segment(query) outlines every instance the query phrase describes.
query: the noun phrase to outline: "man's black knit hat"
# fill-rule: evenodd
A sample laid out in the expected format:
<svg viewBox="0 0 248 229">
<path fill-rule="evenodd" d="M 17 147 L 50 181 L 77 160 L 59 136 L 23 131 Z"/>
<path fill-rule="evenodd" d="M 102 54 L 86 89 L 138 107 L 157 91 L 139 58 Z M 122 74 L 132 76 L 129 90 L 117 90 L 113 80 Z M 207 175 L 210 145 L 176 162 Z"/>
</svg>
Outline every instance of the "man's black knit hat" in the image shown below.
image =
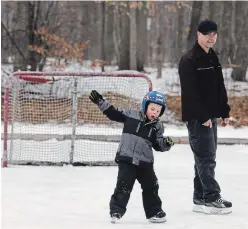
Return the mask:
<svg viewBox="0 0 248 229">
<path fill-rule="evenodd" d="M 204 19 L 206 20 L 201 21 L 198 27 L 198 31 L 201 33 L 205 35 L 211 32 L 217 32 L 217 24 L 215 22 L 208 19 Z"/>
</svg>

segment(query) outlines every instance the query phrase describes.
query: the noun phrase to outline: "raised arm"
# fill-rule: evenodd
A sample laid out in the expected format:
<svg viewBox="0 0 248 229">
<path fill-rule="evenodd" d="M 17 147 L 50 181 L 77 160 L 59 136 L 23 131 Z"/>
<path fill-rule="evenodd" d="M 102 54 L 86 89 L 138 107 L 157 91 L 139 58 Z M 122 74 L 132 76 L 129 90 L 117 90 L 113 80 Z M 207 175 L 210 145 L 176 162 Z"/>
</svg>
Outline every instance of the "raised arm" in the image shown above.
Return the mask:
<svg viewBox="0 0 248 229">
<path fill-rule="evenodd" d="M 124 111 L 120 110 L 117 108 L 116 108 L 106 100 L 104 100 L 102 95 L 97 92 L 96 90 L 92 90 L 89 97 L 91 101 L 99 107 L 99 108 L 103 113 L 103 114 L 107 116 L 110 120 L 120 122 L 125 122 L 126 118 Z"/>
</svg>

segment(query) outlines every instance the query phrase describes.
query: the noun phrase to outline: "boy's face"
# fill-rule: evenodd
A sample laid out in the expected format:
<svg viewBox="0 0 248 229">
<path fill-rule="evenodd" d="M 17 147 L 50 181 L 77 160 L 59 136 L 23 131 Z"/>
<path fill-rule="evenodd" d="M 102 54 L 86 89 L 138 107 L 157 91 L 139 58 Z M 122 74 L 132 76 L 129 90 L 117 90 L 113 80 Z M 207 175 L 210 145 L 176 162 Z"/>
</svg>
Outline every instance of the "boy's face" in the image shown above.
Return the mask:
<svg viewBox="0 0 248 229">
<path fill-rule="evenodd" d="M 147 108 L 146 115 L 149 120 L 153 120 L 158 118 L 161 112 L 162 106 L 158 104 L 153 103 L 149 103 Z"/>
</svg>

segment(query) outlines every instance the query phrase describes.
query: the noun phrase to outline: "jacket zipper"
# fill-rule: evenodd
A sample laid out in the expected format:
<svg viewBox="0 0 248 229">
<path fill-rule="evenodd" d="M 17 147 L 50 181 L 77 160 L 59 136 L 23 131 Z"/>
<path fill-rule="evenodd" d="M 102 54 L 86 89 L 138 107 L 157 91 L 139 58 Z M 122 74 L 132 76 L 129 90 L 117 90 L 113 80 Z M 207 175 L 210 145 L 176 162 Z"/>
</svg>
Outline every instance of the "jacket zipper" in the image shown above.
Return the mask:
<svg viewBox="0 0 248 229">
<path fill-rule="evenodd" d="M 137 134 L 140 128 L 141 124 L 140 121 L 136 129 L 136 132 Z"/>
<path fill-rule="evenodd" d="M 148 137 L 150 137 L 152 132 L 152 127 L 149 132 Z"/>
<path fill-rule="evenodd" d="M 157 121 L 158 120 L 154 120 L 149 122 L 148 122 L 144 124 L 144 126 L 149 125 L 153 123 L 156 123 Z"/>
</svg>

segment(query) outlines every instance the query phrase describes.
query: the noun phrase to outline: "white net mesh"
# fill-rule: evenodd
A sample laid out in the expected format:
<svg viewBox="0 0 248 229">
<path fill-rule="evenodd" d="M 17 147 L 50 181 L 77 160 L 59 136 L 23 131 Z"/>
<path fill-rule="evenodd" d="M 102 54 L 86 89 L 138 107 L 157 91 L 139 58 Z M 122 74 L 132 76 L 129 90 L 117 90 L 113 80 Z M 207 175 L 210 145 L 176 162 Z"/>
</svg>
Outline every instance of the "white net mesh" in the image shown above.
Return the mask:
<svg viewBox="0 0 248 229">
<path fill-rule="evenodd" d="M 8 137 L 8 163 L 19 164 L 58 164 L 71 163 L 75 165 L 80 164 L 90 164 L 94 165 L 109 164 L 113 164 L 120 137 L 122 130 L 122 124 L 108 120 L 88 98 L 89 92 L 94 89 L 100 93 L 115 106 L 121 108 L 140 108 L 141 101 L 144 96 L 151 88 L 151 83 L 145 74 L 129 74 L 81 73 L 60 73 L 16 72 L 11 78 L 11 82 L 9 94 Z"/>
</svg>

